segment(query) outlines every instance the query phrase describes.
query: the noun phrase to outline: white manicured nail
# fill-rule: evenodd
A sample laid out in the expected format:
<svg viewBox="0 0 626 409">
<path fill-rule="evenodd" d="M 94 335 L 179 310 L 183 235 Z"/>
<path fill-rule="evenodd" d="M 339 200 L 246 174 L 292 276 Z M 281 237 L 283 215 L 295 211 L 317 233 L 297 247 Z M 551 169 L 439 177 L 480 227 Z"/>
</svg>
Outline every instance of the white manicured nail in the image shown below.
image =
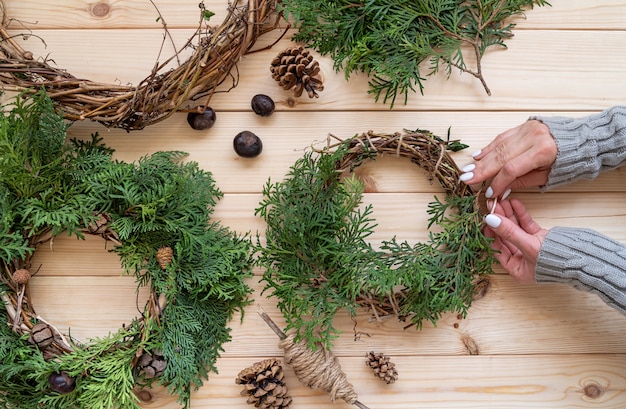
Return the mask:
<svg viewBox="0 0 626 409">
<path fill-rule="evenodd" d="M 472 163 L 473 164 L 469 164 L 462 168 L 462 172 L 468 173 L 466 172 L 472 172 L 476 167 L 476 165 Z"/>
<path fill-rule="evenodd" d="M 491 198 L 493 195 L 493 189 L 490 187 L 488 187 L 485 193 L 485 197 L 487 198 Z"/>
<path fill-rule="evenodd" d="M 478 157 L 482 152 L 483 151 L 479 150 L 475 152 L 471 155 L 474 159 L 477 155 Z"/>
<path fill-rule="evenodd" d="M 484 219 L 486 224 L 490 227 L 495 229 L 499 227 L 502 221 L 499 216 L 498 216 L 494 214 L 488 214 Z"/>
<path fill-rule="evenodd" d="M 474 176 L 473 172 L 468 172 L 460 175 L 459 179 L 464 182 L 470 181 Z"/>
<path fill-rule="evenodd" d="M 511 193 L 511 189 L 507 189 L 502 195 L 501 200 L 505 200 L 510 194 Z"/>
</svg>

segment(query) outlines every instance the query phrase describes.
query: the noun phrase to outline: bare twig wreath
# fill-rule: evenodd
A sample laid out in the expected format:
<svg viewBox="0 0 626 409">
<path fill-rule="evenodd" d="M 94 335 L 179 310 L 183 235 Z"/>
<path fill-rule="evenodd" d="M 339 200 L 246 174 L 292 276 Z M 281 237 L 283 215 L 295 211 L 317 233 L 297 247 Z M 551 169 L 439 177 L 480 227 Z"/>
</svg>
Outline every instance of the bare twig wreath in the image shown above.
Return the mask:
<svg viewBox="0 0 626 409">
<path fill-rule="evenodd" d="M 231 0 L 227 16 L 219 27 L 211 27 L 206 24 L 204 2 L 200 3 L 201 13 L 199 25 L 195 33 L 175 55 L 156 65 L 146 78 L 136 86 L 100 83 L 75 77 L 64 69 L 52 66 L 47 59 L 35 59 L 32 52 L 24 50 L 8 32 L 7 25 L 10 19 L 6 16 L 4 3 L 0 2 L 2 21 L 0 28 L 0 81 L 4 89 L 22 92 L 44 88 L 52 100 L 61 107 L 67 119 L 73 121 L 91 119 L 107 126 L 129 130 L 138 130 L 165 119 L 177 111 L 189 111 L 194 109 L 202 113 L 219 85 L 232 74 L 232 70 L 243 55 L 250 52 L 259 37 L 275 29 L 281 17 L 276 11 L 276 0 Z M 167 69 L 168 63 L 178 60 L 182 51 L 191 47 L 194 53 L 184 62 L 173 69 Z"/>
<path fill-rule="evenodd" d="M 183 152 L 157 152 L 132 164 L 112 159 L 113 150 L 103 144 L 96 134 L 89 140 L 66 140 L 64 118 L 55 112 L 52 101 L 41 92 L 25 99 L 18 97 L 14 107 L 0 118 L 0 244 L 0 350 L 0 407 L 29 409 L 139 409 L 139 396 L 149 395 L 148 388 L 158 381 L 188 409 L 192 390 L 201 386 L 215 368 L 223 344 L 230 340 L 229 320 L 248 303 L 251 290 L 244 281 L 251 275 L 253 245 L 247 237 L 239 236 L 210 217 L 222 194 L 209 172 L 201 170 L 195 162 L 182 162 Z M 39 247 L 63 233 L 81 238 L 88 234 L 102 236 L 119 256 L 124 271 L 149 290 L 149 298 L 138 317 L 118 330 L 101 338 L 80 341 L 37 313 L 29 288 L 41 266 L 34 265 L 33 256 Z"/>
<path fill-rule="evenodd" d="M 466 313 L 481 279 L 491 272 L 492 257 L 488 239 L 481 233 L 482 217 L 476 196 L 471 188 L 459 181 L 460 171 L 449 153 L 466 147 L 457 141 L 444 140 L 428 131 L 417 130 L 388 134 L 367 132 L 323 149 L 308 152 L 294 164 L 284 181 L 266 184 L 263 200 L 256 212 L 267 222 L 265 244 L 258 240 L 259 262 L 266 269 L 264 273 L 265 290 L 278 299 L 278 306 L 286 318 L 287 330 L 294 330 L 297 339 L 305 339 L 312 348 L 319 343 L 327 347 L 338 333 L 332 322 L 336 311 L 346 309 L 353 316 L 360 307 L 370 309 L 376 320 L 392 315 L 419 328 L 424 319 L 435 323 L 444 312 Z M 379 250 L 366 241 L 375 227 L 371 205 L 360 208 L 365 185 L 351 172 L 365 161 L 372 160 L 383 155 L 407 158 L 428 172 L 432 180 L 438 180 L 445 192 L 445 199 L 436 198 L 428 207 L 430 233 L 428 242 L 413 245 L 393 239 L 383 242 Z"/>
</svg>

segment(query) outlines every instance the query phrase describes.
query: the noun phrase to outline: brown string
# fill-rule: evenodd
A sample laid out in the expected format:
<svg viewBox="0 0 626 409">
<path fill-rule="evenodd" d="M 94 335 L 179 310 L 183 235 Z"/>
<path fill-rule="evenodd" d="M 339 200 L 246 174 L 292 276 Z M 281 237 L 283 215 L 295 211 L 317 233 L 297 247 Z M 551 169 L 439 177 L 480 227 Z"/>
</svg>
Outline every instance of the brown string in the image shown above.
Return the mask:
<svg viewBox="0 0 626 409">
<path fill-rule="evenodd" d="M 350 404 L 356 404 L 358 397 L 352 385 L 347 380 L 346 374 L 342 370 L 336 356 L 330 351 L 324 348 L 320 347 L 314 351 L 307 346 L 304 342 L 295 343 L 293 333 L 280 341 L 279 347 L 284 350 L 284 356 L 285 362 L 293 368 L 298 379 L 307 387 L 319 389 L 328 393 L 333 402 L 339 398 Z"/>
</svg>

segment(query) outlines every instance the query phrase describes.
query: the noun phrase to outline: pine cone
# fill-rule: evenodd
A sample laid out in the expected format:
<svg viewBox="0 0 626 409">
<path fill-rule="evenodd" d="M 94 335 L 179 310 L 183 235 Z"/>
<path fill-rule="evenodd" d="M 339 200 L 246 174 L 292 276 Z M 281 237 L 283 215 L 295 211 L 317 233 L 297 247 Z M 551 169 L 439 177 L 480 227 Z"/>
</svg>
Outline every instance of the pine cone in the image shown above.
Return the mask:
<svg viewBox="0 0 626 409">
<path fill-rule="evenodd" d="M 144 351 L 140 357 L 135 367 L 144 375 L 146 379 L 150 379 L 156 377 L 160 375 L 164 372 L 167 365 L 167 362 L 163 356 L 160 351 L 154 351 L 152 352 Z"/>
<path fill-rule="evenodd" d="M 109 224 L 111 221 L 110 215 L 101 213 L 96 215 L 97 219 L 88 225 L 88 232 L 91 234 L 102 234 L 106 233 L 109 228 L 108 222 Z"/>
<path fill-rule="evenodd" d="M 390 358 L 381 353 L 376 353 L 372 351 L 366 355 L 367 359 L 366 364 L 373 369 L 376 376 L 383 380 L 388 384 L 394 383 L 398 378 L 398 373 L 395 367 L 395 363 L 390 362 Z"/>
<path fill-rule="evenodd" d="M 161 268 L 164 270 L 171 264 L 173 256 L 173 252 L 172 248 L 168 247 L 162 247 L 157 251 L 156 256 L 156 258 Z"/>
<path fill-rule="evenodd" d="M 244 385 L 244 389 L 240 392 L 243 397 L 248 396 L 247 403 L 261 409 L 288 409 L 293 399 L 288 394 L 287 388 L 283 382 L 284 374 L 282 370 L 281 361 L 275 358 L 271 358 L 256 363 L 240 372 L 235 379 L 235 383 Z"/>
<path fill-rule="evenodd" d="M 315 61 L 309 51 L 300 46 L 288 48 L 277 55 L 271 63 L 270 70 L 272 74 L 272 78 L 279 82 L 279 84 L 285 91 L 294 88 L 295 97 L 300 97 L 305 89 L 310 99 L 319 97 L 317 92 L 323 90 L 323 85 L 319 74 L 320 72 L 319 63 Z"/>
</svg>

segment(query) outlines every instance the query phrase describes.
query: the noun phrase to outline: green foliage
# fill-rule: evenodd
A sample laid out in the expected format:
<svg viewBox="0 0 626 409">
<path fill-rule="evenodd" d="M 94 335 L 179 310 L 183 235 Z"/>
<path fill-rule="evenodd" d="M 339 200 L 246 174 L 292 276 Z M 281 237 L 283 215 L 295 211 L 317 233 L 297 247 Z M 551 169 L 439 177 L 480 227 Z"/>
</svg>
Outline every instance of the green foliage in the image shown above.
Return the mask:
<svg viewBox="0 0 626 409">
<path fill-rule="evenodd" d="M 370 93 L 374 94 L 377 101 L 382 96 L 385 103 L 389 102 L 392 108 L 397 97 L 404 94 L 405 104 L 409 91 L 415 91 L 416 85 L 422 93 L 426 77 L 443 68 L 449 76 L 453 67 L 479 78 L 489 93 L 482 75 L 480 60 L 488 48 L 494 46 L 505 47 L 505 41 L 512 36 L 511 31 L 515 25 L 506 21 L 511 17 L 523 14 L 524 9 L 537 5 L 542 6 L 550 3 L 540 0 L 369 0 L 360 3 L 342 0 L 282 0 L 278 8 L 295 21 L 298 31 L 293 39 L 313 47 L 323 55 L 331 55 L 336 71 L 343 69 L 347 79 L 353 72 L 363 72 L 370 76 Z M 479 59 L 474 69 L 466 64 L 465 56 L 468 51 Z"/>
<path fill-rule="evenodd" d="M 152 293 L 162 295 L 167 304 L 159 317 L 148 305 L 142 316 L 116 333 L 75 346 L 74 352 L 64 353 L 52 360 L 45 360 L 40 351 L 5 325 L 0 325 L 0 408 L 38 409 L 42 407 L 70 409 L 138 409 L 137 400 L 132 391 L 136 384 L 151 385 L 155 380 L 146 378 L 133 366 L 142 351 L 161 351 L 167 363 L 166 371 L 157 378 L 185 407 L 189 407 L 190 393 L 207 379 L 210 372 L 217 372 L 216 363 L 224 343 L 230 340 L 229 320 L 248 303 L 251 290 L 244 281 L 251 276 L 253 246 L 248 235 L 239 236 L 210 218 L 221 195 L 211 174 L 199 168 L 197 163 L 180 161 L 187 155 L 182 152 L 158 152 L 132 163 L 112 160 L 112 151 L 97 134 L 86 140 L 66 140 L 63 116 L 56 113 L 49 98 L 42 92 L 29 99 L 17 99 L 13 105 L 4 107 L 7 112 L 0 120 L 0 259 L 3 263 L 0 293 L 15 292 L 9 285 L 11 270 L 25 265 L 39 243 L 64 232 L 82 238 L 100 214 L 109 220 L 107 233 L 116 240 L 112 251 L 116 252 L 126 273 L 136 276 L 138 285 L 149 286 Z M 48 375 L 62 371 L 76 378 L 76 389 L 67 395 L 50 391 Z M 163 246 L 173 249 L 172 263 L 162 269 L 155 255 Z M 8 322 L 6 312 L 2 310 L 2 322 Z"/>
<path fill-rule="evenodd" d="M 428 242 L 413 245 L 395 240 L 384 241 L 380 249 L 375 249 L 366 241 L 376 226 L 370 205 L 362 206 L 363 184 L 352 175 L 341 179 L 335 167 L 347 151 L 348 139 L 334 152 L 324 152 L 315 158 L 310 151 L 296 161 L 283 181 L 265 184 L 263 200 L 255 212 L 267 222 L 265 244 L 257 238 L 258 262 L 266 269 L 262 278 L 266 283 L 264 290 L 277 299 L 279 308 L 285 317 L 288 330 L 295 331 L 297 339 L 305 339 L 312 348 L 318 343 L 328 347 L 339 333 L 333 326 L 333 318 L 339 310 L 345 308 L 353 316 L 363 305 L 363 299 L 371 296 L 387 300 L 400 288 L 404 289 L 398 316 L 409 318 L 419 328 L 424 320 L 436 322 L 444 312 L 465 313 L 472 301 L 475 281 L 479 276 L 491 272 L 492 257 L 488 239 L 481 232 L 481 217 L 474 207 L 475 196 L 459 197 L 450 194 L 443 201 L 436 198 L 429 206 L 429 227 L 437 225 L 437 232 L 431 232 Z M 363 159 L 371 157 L 370 152 L 365 152 Z"/>
<path fill-rule="evenodd" d="M 278 306 L 287 319 L 287 330 L 295 329 L 299 335 L 312 342 L 320 341 L 327 344 L 338 334 L 332 325 L 334 314 L 343 307 L 353 311 L 357 307 L 355 299 L 361 289 L 361 277 L 378 256 L 366 240 L 375 227 L 371 215 L 371 205 L 362 210 L 358 208 L 363 192 L 363 185 L 353 177 L 341 181 L 335 169 L 336 162 L 342 153 L 323 155 L 317 161 L 309 151 L 293 165 L 285 181 L 266 185 L 263 192 L 265 197 L 256 211 L 267 223 L 265 246 L 259 246 L 258 262 L 266 268 L 263 278 L 267 283 L 265 290 L 272 290 L 271 295 L 278 299 Z M 312 280 L 328 280 L 317 290 L 312 287 Z"/>
</svg>

